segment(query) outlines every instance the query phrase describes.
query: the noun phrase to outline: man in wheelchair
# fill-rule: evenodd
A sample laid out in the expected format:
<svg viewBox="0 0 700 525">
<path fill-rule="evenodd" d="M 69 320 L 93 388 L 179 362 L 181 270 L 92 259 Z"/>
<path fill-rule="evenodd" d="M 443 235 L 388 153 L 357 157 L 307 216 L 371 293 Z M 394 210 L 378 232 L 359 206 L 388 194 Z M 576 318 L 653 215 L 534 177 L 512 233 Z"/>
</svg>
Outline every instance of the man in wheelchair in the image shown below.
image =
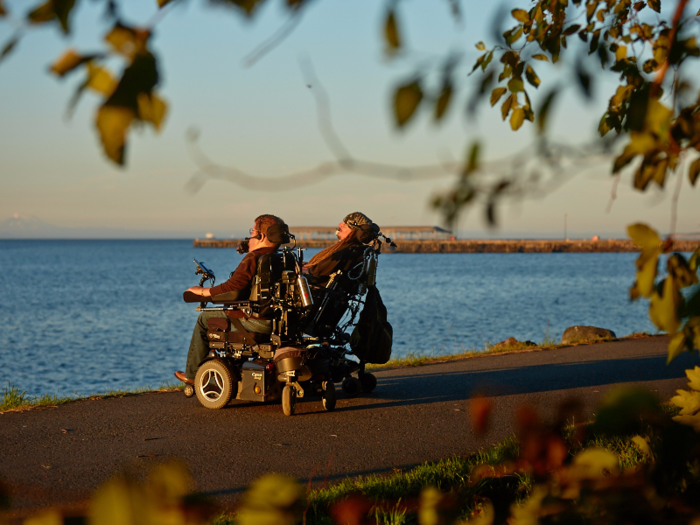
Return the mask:
<svg viewBox="0 0 700 525">
<path fill-rule="evenodd" d="M 258 268 L 258 261 L 263 256 L 277 251 L 282 240 L 289 241 L 280 237 L 280 229 L 285 230 L 287 226 L 282 219 L 273 215 L 265 214 L 256 218 L 248 240 L 248 252 L 227 281 L 211 288 L 196 286 L 190 288 L 186 291 L 199 297 L 205 302 L 213 296 L 230 301 L 248 299 L 252 284 Z M 188 352 L 186 364 L 186 372 L 176 371 L 174 376 L 187 384 L 193 384 L 198 367 L 210 352 L 207 334 L 210 320 L 217 318 L 222 320 L 225 325 L 230 317 L 231 326 L 229 330 L 242 332 L 244 331 L 269 335 L 272 331 L 272 320 L 264 317 L 247 315 L 241 310 L 211 311 L 201 311 L 194 328 Z M 268 234 L 271 227 L 273 227 L 272 240 Z"/>
<path fill-rule="evenodd" d="M 179 379 L 186 380 L 185 396 L 195 395 L 206 408 L 223 408 L 232 397 L 250 401 L 269 401 L 281 399 L 285 415 L 294 414 L 296 397 L 304 397 L 305 393 L 321 394 L 324 410 L 333 410 L 335 406 L 335 383 L 342 381 L 343 391 L 350 396 L 374 390 L 377 378 L 365 371 L 365 363 L 376 362 L 367 354 L 358 354 L 347 348 L 350 337 L 346 330 L 355 327 L 368 288 L 376 290 L 375 283 L 377 257 L 381 249 L 379 229 L 362 213 L 348 215 L 339 228 L 339 243 L 315 256 L 302 273 L 303 250 L 286 247 L 278 251 L 279 245 L 290 242 L 293 237 L 282 222 L 271 222 L 266 229 L 261 216 L 251 231 L 250 252 L 228 281 L 219 287 L 201 288 L 204 281 L 214 278 L 213 273 L 199 262 L 196 273 L 203 275 L 200 286 L 190 288 L 184 295 L 185 302 L 200 302 L 201 313 L 193 333 L 187 364 L 187 374 L 175 373 Z M 316 286 L 309 287 L 306 276 L 316 278 Z M 221 304 L 207 308 L 206 302 Z M 390 355 L 391 340 L 389 336 L 388 349 Z"/>
</svg>

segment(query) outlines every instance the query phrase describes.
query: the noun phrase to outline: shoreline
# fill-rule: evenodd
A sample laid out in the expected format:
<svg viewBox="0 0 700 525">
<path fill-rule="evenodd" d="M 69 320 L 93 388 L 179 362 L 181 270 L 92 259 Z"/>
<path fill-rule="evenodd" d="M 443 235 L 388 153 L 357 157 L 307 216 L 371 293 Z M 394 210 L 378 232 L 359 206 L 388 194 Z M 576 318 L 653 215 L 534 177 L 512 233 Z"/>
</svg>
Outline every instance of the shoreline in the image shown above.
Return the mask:
<svg viewBox="0 0 700 525">
<path fill-rule="evenodd" d="M 615 239 L 601 240 L 578 239 L 566 240 L 491 240 L 469 239 L 471 240 L 414 241 L 396 240 L 396 248 L 390 248 L 384 245 L 384 253 L 631 253 L 642 251 L 630 240 L 619 240 Z M 193 248 L 236 248 L 242 239 L 194 239 Z M 673 240 L 672 251 L 685 252 L 693 252 L 700 247 L 700 240 Z M 305 248 L 326 248 L 335 244 L 335 240 L 299 240 L 298 246 Z"/>
<path fill-rule="evenodd" d="M 585 346 L 602 343 L 640 339 L 666 337 L 666 334 L 634 333 L 623 337 L 604 339 L 597 339 L 567 344 L 539 344 L 532 346 L 522 343 L 508 347 L 503 347 L 496 349 L 474 350 L 467 350 L 459 353 L 442 355 L 415 355 L 411 354 L 391 360 L 384 365 L 367 365 L 367 370 L 390 370 L 417 367 L 490 356 L 540 352 L 570 347 Z M 47 395 L 41 396 L 27 396 L 19 389 L 11 385 L 7 386 L 0 391 L 0 416 L 8 413 L 21 412 L 41 408 L 55 408 L 61 405 L 75 402 L 144 395 L 179 391 L 184 389 L 184 384 L 176 384 L 173 380 L 154 388 L 148 385 L 130 390 L 119 390 L 74 397 L 68 396 Z M 17 404 L 5 407 L 10 396 L 19 401 Z"/>
</svg>

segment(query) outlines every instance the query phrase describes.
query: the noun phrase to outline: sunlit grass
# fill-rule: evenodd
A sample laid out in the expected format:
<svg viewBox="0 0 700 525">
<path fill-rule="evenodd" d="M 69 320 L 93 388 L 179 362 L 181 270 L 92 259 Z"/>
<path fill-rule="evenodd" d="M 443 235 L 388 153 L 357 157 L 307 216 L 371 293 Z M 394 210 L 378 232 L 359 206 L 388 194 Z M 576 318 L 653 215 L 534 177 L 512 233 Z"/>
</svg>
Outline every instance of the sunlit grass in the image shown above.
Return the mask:
<svg viewBox="0 0 700 525">
<path fill-rule="evenodd" d="M 110 390 L 103 393 L 81 396 L 77 395 L 67 396 L 48 395 L 34 396 L 29 396 L 23 391 L 8 383 L 0 391 L 0 413 L 15 410 L 23 410 L 40 407 L 56 406 L 79 400 L 102 399 L 117 397 L 122 397 L 153 392 L 177 391 L 184 388 L 183 384 L 169 381 L 155 388 L 149 385 L 126 390 Z"/>
</svg>

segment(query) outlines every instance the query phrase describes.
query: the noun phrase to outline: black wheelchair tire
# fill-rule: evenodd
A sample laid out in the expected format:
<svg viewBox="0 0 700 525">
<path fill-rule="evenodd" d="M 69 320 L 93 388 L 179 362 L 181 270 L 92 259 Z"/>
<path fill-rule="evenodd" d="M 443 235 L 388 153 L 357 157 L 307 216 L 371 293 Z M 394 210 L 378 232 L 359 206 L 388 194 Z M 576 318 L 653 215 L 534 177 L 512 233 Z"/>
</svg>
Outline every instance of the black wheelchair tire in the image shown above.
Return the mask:
<svg viewBox="0 0 700 525">
<path fill-rule="evenodd" d="M 296 401 L 296 390 L 293 386 L 289 385 L 285 385 L 282 392 L 282 404 L 283 412 L 285 416 L 289 416 L 294 415 L 295 411 Z"/>
<path fill-rule="evenodd" d="M 225 363 L 218 359 L 213 359 L 203 363 L 199 368 L 195 377 L 195 382 L 194 389 L 198 399 L 203 406 L 209 409 L 220 409 L 227 405 L 230 401 L 234 392 L 237 391 L 237 379 L 232 374 L 229 368 Z"/>
<path fill-rule="evenodd" d="M 329 412 L 334 410 L 336 406 L 336 401 L 337 401 L 335 385 L 331 381 L 327 381 L 322 383 L 322 404 L 324 409 Z"/>
<path fill-rule="evenodd" d="M 365 373 L 358 377 L 361 384 L 361 388 L 364 393 L 368 393 L 373 391 L 377 385 L 377 380 L 375 375 L 370 373 Z"/>
<path fill-rule="evenodd" d="M 342 383 L 342 390 L 346 397 L 352 398 L 358 396 L 362 389 L 360 381 L 356 377 L 350 376 L 344 379 Z"/>
</svg>

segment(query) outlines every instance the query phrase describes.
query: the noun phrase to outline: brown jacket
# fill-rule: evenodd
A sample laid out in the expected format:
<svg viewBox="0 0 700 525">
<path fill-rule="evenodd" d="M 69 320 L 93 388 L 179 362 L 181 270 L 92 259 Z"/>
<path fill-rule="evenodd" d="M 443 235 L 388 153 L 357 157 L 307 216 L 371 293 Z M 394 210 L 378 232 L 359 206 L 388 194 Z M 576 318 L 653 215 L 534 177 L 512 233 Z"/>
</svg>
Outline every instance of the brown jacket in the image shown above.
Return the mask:
<svg viewBox="0 0 700 525">
<path fill-rule="evenodd" d="M 252 283 L 257 271 L 258 260 L 265 255 L 273 253 L 277 250 L 277 247 L 266 247 L 247 253 L 227 281 L 211 288 L 210 291 L 212 296 L 228 292 L 250 290 Z M 235 310 L 226 312 L 229 317 L 240 318 L 244 318 L 248 317 L 241 311 Z M 248 298 L 248 294 L 242 294 L 241 301 Z"/>
</svg>

